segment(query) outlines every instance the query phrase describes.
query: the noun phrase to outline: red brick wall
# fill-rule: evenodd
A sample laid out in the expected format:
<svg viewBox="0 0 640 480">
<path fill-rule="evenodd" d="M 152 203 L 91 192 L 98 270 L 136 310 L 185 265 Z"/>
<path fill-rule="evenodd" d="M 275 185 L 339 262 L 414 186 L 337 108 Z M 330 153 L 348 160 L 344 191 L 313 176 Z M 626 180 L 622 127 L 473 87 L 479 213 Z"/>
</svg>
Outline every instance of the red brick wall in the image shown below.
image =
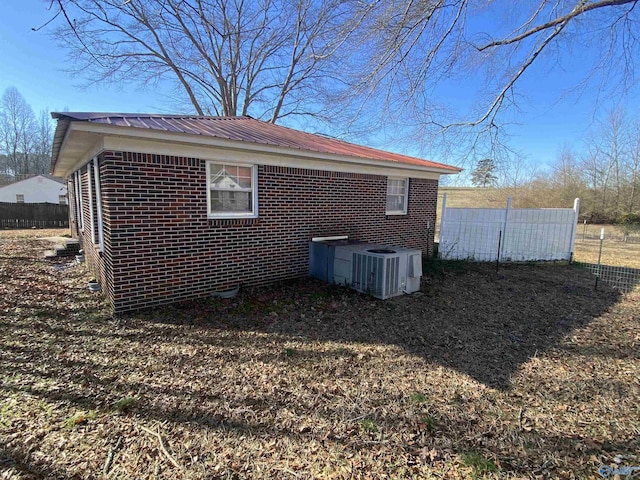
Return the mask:
<svg viewBox="0 0 640 480">
<path fill-rule="evenodd" d="M 408 214 L 403 216 L 385 216 L 387 178 L 383 176 L 345 173 L 267 166 L 258 166 L 259 219 L 213 220 L 207 218 L 206 173 L 204 160 L 133 153 L 105 152 L 100 159 L 105 251 L 98 261 L 101 273 L 113 277 L 113 284 L 107 279 L 107 294 L 116 312 L 205 296 L 241 285 L 260 285 L 280 280 L 307 276 L 308 270 L 308 241 L 315 236 L 345 235 L 358 240 L 419 248 L 426 254 L 432 254 L 437 192 L 437 180 L 410 179 Z M 85 242 L 90 229 L 85 225 Z"/>
</svg>

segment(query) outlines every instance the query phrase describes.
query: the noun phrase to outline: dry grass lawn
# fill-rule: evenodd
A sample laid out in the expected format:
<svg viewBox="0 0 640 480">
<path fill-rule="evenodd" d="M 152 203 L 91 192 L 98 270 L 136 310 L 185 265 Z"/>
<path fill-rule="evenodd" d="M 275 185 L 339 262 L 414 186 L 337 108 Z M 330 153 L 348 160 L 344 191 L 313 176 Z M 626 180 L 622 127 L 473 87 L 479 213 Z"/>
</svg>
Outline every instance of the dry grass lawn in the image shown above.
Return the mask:
<svg viewBox="0 0 640 480">
<path fill-rule="evenodd" d="M 176 479 L 225 478 L 563 478 L 596 479 L 601 465 L 640 466 L 640 293 L 623 296 L 605 287 L 594 292 L 589 274 L 566 265 L 506 265 L 498 277 L 492 264 L 430 263 L 420 294 L 382 301 L 306 279 L 272 288 L 244 291 L 235 299 L 191 302 L 112 319 L 99 295 L 89 293 L 85 285 L 90 277 L 83 267 L 66 262 L 50 263 L 40 259 L 45 246 L 31 234 L 9 236 L 0 231 L 0 479 L 61 478 L 167 478 Z"/>
<path fill-rule="evenodd" d="M 597 263 L 600 249 L 600 242 L 599 238 L 601 229 L 604 228 L 605 232 L 602 248 L 602 254 L 601 263 L 605 265 L 618 266 L 640 269 L 640 239 L 637 232 L 633 233 L 626 242 L 623 228 L 617 225 L 578 225 L 575 246 L 575 259 L 580 262 Z"/>
<path fill-rule="evenodd" d="M 605 265 L 625 267 L 640 269 L 640 243 L 627 243 L 620 241 L 605 239 L 602 249 L 601 263 Z M 595 239 L 576 239 L 574 257 L 576 261 L 590 263 L 597 263 L 600 249 L 600 241 Z"/>
<path fill-rule="evenodd" d="M 446 187 L 441 186 L 438 190 L 437 207 L 437 215 L 440 216 L 442 210 L 442 206 L 444 194 L 447 194 L 447 206 L 451 208 L 505 208 L 507 203 L 507 199 L 510 193 L 507 189 L 491 188 L 461 187 Z"/>
</svg>

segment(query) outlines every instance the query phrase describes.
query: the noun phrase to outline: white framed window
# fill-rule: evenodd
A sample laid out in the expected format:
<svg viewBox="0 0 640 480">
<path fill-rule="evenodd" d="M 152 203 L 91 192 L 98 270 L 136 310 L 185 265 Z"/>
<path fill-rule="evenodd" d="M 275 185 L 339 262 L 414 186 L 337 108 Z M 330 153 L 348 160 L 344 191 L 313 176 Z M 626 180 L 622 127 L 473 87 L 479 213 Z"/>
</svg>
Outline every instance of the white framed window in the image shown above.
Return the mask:
<svg viewBox="0 0 640 480">
<path fill-rule="evenodd" d="M 254 218 L 258 216 L 257 179 L 257 165 L 228 164 L 212 161 L 207 163 L 207 201 L 209 218 Z"/>
<path fill-rule="evenodd" d="M 387 183 L 386 210 L 386 215 L 407 215 L 409 178 L 395 178 L 389 177 Z"/>
<path fill-rule="evenodd" d="M 16 194 L 16 203 L 24 203 L 24 194 Z"/>
</svg>

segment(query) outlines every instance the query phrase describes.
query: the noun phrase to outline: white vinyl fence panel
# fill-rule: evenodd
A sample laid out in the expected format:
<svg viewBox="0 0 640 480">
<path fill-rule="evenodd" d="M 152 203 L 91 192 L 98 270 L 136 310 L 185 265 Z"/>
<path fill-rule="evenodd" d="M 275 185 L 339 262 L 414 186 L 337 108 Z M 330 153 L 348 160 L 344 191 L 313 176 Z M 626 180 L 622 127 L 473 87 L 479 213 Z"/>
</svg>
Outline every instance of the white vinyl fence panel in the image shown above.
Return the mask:
<svg viewBox="0 0 640 480">
<path fill-rule="evenodd" d="M 447 208 L 445 195 L 442 209 L 439 244 L 439 256 L 444 259 L 469 259 L 477 261 L 494 261 L 498 259 L 506 261 L 564 260 L 570 260 L 572 255 L 578 218 L 579 198 L 574 201 L 574 208 L 542 209 L 512 209 L 509 197 L 506 209 L 471 208 Z"/>
</svg>

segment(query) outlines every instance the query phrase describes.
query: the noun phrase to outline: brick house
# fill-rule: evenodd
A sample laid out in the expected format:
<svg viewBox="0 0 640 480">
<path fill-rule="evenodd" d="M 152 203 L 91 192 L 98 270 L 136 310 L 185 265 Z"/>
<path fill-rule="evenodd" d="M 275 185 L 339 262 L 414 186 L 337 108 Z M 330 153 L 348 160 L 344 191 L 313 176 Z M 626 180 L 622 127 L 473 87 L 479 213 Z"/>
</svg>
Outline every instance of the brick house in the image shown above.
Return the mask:
<svg viewBox="0 0 640 480">
<path fill-rule="evenodd" d="M 52 173 L 69 179 L 70 222 L 73 236 L 81 240 L 89 267 L 93 270 L 116 313 L 211 295 L 241 285 L 259 285 L 308 275 L 308 240 L 320 236 L 345 235 L 357 240 L 422 249 L 425 254 L 432 254 L 439 175 L 457 173 L 457 168 L 298 131 L 245 117 L 211 117 L 54 112 L 57 121 L 52 158 Z"/>
</svg>

